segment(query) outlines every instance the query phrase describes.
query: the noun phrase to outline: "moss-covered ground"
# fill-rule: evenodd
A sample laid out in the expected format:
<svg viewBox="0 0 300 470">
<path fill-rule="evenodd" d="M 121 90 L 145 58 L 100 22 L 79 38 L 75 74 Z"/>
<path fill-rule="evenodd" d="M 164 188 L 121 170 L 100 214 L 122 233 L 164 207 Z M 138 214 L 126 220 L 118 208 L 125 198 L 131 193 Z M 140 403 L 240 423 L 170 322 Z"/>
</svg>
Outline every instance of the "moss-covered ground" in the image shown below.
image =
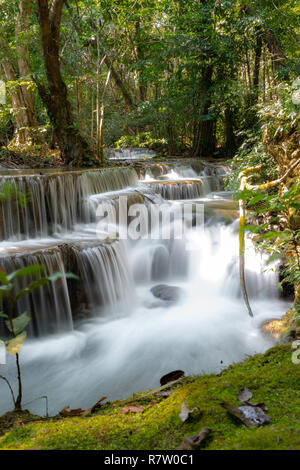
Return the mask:
<svg viewBox="0 0 300 470">
<path fill-rule="evenodd" d="M 126 402 L 107 403 L 95 414 L 84 417 L 63 418 L 26 422 L 19 419 L 13 427 L 0 438 L 0 449 L 67 449 L 71 450 L 84 449 L 126 450 L 151 449 L 176 449 L 185 436 L 195 435 L 205 426 L 212 429 L 211 435 L 203 444 L 201 449 L 276 449 L 300 449 L 300 364 L 293 364 L 291 343 L 273 347 L 263 355 L 255 355 L 242 362 L 231 366 L 219 375 L 205 375 L 184 378 L 172 387 L 172 394 L 166 398 L 151 395 L 147 397 L 135 396 L 136 401 L 130 404 L 142 406 L 144 411 L 137 413 L 122 414 L 121 410 L 126 406 Z M 252 402 L 263 402 L 267 407 L 266 414 L 272 419 L 267 425 L 256 428 L 249 428 L 233 419 L 220 404 L 223 400 L 236 406 L 240 404 L 236 394 L 246 386 L 253 394 Z M 179 417 L 183 399 L 189 409 L 198 408 L 184 424 Z"/>
</svg>

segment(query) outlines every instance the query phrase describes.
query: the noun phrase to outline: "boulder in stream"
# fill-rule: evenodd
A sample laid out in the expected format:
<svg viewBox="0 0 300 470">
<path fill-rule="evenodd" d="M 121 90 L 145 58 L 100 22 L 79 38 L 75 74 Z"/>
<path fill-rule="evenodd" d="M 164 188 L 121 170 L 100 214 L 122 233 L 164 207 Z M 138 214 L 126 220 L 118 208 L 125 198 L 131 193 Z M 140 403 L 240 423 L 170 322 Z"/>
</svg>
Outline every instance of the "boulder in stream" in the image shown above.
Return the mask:
<svg viewBox="0 0 300 470">
<path fill-rule="evenodd" d="M 171 286 L 163 284 L 162 284 L 152 287 L 151 290 L 152 294 L 157 298 L 161 299 L 162 300 L 170 302 L 174 302 L 178 301 L 183 294 L 183 290 L 180 287 L 176 286 Z"/>
</svg>

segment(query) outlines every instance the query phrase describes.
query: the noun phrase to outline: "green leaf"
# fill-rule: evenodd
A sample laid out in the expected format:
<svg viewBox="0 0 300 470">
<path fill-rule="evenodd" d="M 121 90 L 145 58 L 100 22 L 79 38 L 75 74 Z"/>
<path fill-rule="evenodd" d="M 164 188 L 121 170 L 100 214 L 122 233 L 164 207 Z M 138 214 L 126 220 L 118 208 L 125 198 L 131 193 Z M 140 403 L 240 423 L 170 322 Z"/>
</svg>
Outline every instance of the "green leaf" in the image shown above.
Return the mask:
<svg viewBox="0 0 300 470">
<path fill-rule="evenodd" d="M 44 273 L 44 267 L 41 265 L 31 265 L 33 266 L 28 266 L 15 271 L 7 276 L 7 279 L 10 281 L 14 279 L 16 277 L 21 277 L 38 275 L 39 274 Z"/>
<path fill-rule="evenodd" d="M 279 292 L 283 292 L 283 289 L 282 284 L 280 281 L 277 285 L 277 288 L 281 291 Z"/>
<path fill-rule="evenodd" d="M 281 258 L 282 254 L 277 252 L 276 252 L 272 254 L 268 259 L 266 264 L 269 264 L 273 262 L 274 261 L 276 261 Z"/>
<path fill-rule="evenodd" d="M 40 280 L 33 281 L 24 289 L 19 292 L 14 298 L 14 303 L 15 303 L 22 297 L 32 292 L 36 289 L 45 285 L 48 284 L 49 280 L 47 278 L 43 277 L 43 278 L 38 279 Z"/>
<path fill-rule="evenodd" d="M 28 312 L 24 312 L 24 313 L 17 317 L 12 320 L 14 333 L 16 335 L 18 335 L 26 328 L 30 321 L 30 316 Z M 6 321 L 5 323 L 8 329 L 12 332 L 12 329 L 9 321 Z"/>
<path fill-rule="evenodd" d="M 256 204 L 265 198 L 265 195 L 261 193 L 256 194 L 249 202 L 249 205 L 250 207 Z"/>
<path fill-rule="evenodd" d="M 3 297 L 5 297 L 7 294 L 8 293 L 12 290 L 13 286 L 13 285 L 9 283 L 10 284 L 1 285 L 0 288 L 0 298 Z"/>
<path fill-rule="evenodd" d="M 244 200 L 244 201 L 249 199 L 253 196 L 253 192 L 249 190 L 245 189 L 245 190 L 238 192 L 238 194 L 236 196 L 237 199 L 240 200 Z"/>
<path fill-rule="evenodd" d="M 8 281 L 6 273 L 4 270 L 0 269 L 0 283 L 4 284 L 8 284 L 9 283 L 9 279 Z"/>
<path fill-rule="evenodd" d="M 51 275 L 48 276 L 47 279 L 52 282 L 55 282 L 60 279 L 65 278 L 70 279 L 74 279 L 78 280 L 79 278 L 79 277 L 72 273 L 66 273 L 56 272 Z"/>
<path fill-rule="evenodd" d="M 3 318 L 7 319 L 8 317 L 8 315 L 3 312 L 0 312 L 0 317 Z"/>
</svg>

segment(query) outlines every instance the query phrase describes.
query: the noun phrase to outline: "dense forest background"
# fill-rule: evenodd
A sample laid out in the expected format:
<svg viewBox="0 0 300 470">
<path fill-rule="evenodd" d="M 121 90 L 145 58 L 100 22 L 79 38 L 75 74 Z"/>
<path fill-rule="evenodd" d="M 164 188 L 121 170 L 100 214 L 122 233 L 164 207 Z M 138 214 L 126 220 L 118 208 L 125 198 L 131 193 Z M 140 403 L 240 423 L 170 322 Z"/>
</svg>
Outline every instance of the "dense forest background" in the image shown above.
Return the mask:
<svg viewBox="0 0 300 470">
<path fill-rule="evenodd" d="M 231 157 L 261 143 L 261 136 L 269 122 L 280 115 L 283 127 L 295 128 L 296 107 L 291 98 L 293 91 L 297 94 L 297 68 L 299 64 L 299 2 L 282 0 L 241 1 L 237 0 L 138 0 L 134 1 L 98 0 L 79 1 L 75 0 L 0 1 L 1 20 L 0 25 L 0 78 L 6 82 L 7 96 L 6 105 L 0 106 L 0 134 L 1 152 L 24 150 L 39 154 L 58 152 L 64 163 L 76 165 L 93 165 L 104 160 L 103 148 L 108 147 L 132 147 L 142 146 L 152 148 L 160 154 L 223 157 Z M 265 150 L 260 148 L 261 158 L 270 158 L 263 155 Z"/>
</svg>

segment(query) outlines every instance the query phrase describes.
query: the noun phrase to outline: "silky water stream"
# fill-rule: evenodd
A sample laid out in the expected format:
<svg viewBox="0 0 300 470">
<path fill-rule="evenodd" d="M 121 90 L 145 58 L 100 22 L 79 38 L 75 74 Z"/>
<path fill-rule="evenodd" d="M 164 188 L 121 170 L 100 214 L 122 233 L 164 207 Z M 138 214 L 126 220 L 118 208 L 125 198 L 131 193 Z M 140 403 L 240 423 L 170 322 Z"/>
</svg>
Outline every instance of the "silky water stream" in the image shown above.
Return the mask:
<svg viewBox="0 0 300 470">
<path fill-rule="evenodd" d="M 282 316 L 288 305 L 278 295 L 276 266 L 266 268 L 264 256 L 257 254 L 248 239 L 246 254 L 247 282 L 254 318 L 249 317 L 242 299 L 239 282 L 236 208 L 221 185 L 225 170 L 220 166 L 206 165 L 198 172 L 188 165 L 170 164 L 169 168 L 156 180 L 150 168 L 140 180 L 133 169 L 81 172 L 53 175 L 7 176 L 20 190 L 31 193 L 30 205 L 13 209 L 12 202 L 2 203 L 1 216 L 0 266 L 8 271 L 30 264 L 43 264 L 48 272 L 65 271 L 76 269 L 82 281 L 82 293 L 86 303 L 85 315 L 74 315 L 73 295 L 67 282 L 61 282 L 45 291 L 38 291 L 18 306 L 19 312 L 29 309 L 33 319 L 28 339 L 20 353 L 24 389 L 23 402 L 25 407 L 39 414 L 45 414 L 44 401 L 37 398 L 48 396 L 50 414 L 54 415 L 65 406 L 87 408 L 104 395 L 110 400 L 124 397 L 159 385 L 159 378 L 172 370 L 183 369 L 186 375 L 217 372 L 228 365 L 272 346 L 273 340 L 262 333 L 260 327 L 265 320 Z M 98 241 L 96 234 L 97 206 L 109 202 L 116 206 L 119 195 L 127 196 L 129 205 L 142 202 L 149 212 L 163 202 L 177 208 L 188 202 L 204 205 L 205 227 L 186 229 L 185 239 L 163 239 L 162 232 L 169 227 L 163 227 L 154 237 L 135 240 L 125 240 L 109 235 L 107 240 Z M 178 287 L 179 298 L 166 300 L 153 294 L 151 289 L 158 285 Z M 16 385 L 14 357 L 8 355 L 6 365 L 0 365 L 0 372 Z M 6 384 L 0 382 L 0 414 L 13 406 Z M 111 223 L 102 229 L 112 231 Z M 3 320 L 0 331 L 4 331 Z"/>
</svg>

